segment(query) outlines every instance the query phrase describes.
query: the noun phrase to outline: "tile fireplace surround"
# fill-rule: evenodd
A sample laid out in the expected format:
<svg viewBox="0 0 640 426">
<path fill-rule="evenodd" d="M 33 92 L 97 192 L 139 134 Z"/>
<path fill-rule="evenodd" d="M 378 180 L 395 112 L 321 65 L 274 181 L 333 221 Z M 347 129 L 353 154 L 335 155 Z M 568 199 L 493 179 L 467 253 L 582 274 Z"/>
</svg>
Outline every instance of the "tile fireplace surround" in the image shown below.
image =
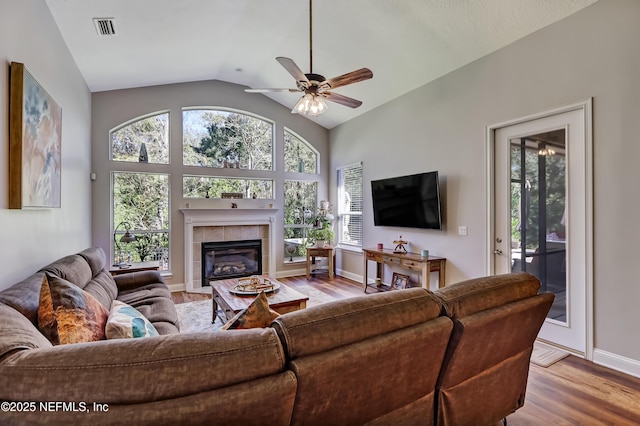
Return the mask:
<svg viewBox="0 0 640 426">
<path fill-rule="evenodd" d="M 201 243 L 208 241 L 229 241 L 251 239 L 262 239 L 263 274 L 275 274 L 276 269 L 275 264 L 275 216 L 277 209 L 264 209 L 180 209 L 184 216 L 184 242 L 185 252 L 184 267 L 185 273 L 184 282 L 187 291 L 199 291 L 203 289 L 201 281 Z"/>
</svg>

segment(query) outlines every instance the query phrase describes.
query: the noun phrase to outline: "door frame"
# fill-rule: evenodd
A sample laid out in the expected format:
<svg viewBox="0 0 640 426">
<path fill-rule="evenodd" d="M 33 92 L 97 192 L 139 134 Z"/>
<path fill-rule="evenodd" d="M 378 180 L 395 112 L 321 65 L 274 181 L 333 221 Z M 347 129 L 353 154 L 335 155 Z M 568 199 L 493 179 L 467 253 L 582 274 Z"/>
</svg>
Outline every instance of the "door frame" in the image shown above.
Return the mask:
<svg viewBox="0 0 640 426">
<path fill-rule="evenodd" d="M 585 189 L 585 240 L 586 244 L 585 275 L 585 322 L 585 359 L 592 361 L 594 348 L 593 333 L 594 324 L 593 319 L 593 187 L 593 142 L 592 107 L 593 101 L 591 97 L 579 102 L 551 109 L 538 113 L 490 125 L 486 129 L 486 157 L 487 229 L 486 239 L 487 243 L 486 260 L 486 267 L 489 276 L 495 274 L 495 269 L 493 249 L 493 240 L 495 233 L 495 192 L 494 188 L 495 166 L 494 156 L 495 152 L 495 134 L 497 129 L 540 119 L 559 114 L 578 110 L 582 112 L 585 126 L 585 146 L 585 170 L 586 174 Z"/>
</svg>

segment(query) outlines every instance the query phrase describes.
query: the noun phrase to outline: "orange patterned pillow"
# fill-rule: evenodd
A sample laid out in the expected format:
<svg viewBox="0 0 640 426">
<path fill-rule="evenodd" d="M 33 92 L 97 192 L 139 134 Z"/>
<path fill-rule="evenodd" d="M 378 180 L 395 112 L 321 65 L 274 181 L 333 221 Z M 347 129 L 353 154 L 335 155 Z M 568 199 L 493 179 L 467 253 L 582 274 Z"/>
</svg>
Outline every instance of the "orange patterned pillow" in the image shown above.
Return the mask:
<svg viewBox="0 0 640 426">
<path fill-rule="evenodd" d="M 105 339 L 105 327 L 109 313 L 105 307 L 93 296 L 72 283 L 56 276 L 45 273 L 42 282 L 38 312 L 38 326 L 41 332 L 55 345 L 96 341 Z"/>
<path fill-rule="evenodd" d="M 222 327 L 221 330 L 236 329 L 263 328 L 268 327 L 271 323 L 279 314 L 268 307 L 268 300 L 263 290 L 246 309 L 242 310 L 237 314 Z"/>
</svg>

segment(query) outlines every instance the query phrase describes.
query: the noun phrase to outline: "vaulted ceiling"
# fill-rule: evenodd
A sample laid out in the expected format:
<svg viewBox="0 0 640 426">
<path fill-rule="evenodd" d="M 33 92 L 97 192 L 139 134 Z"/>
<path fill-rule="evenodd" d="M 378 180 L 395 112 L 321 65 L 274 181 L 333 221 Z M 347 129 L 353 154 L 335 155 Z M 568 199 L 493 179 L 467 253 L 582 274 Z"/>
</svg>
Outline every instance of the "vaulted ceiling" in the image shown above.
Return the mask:
<svg viewBox="0 0 640 426">
<path fill-rule="evenodd" d="M 303 0 L 45 0 L 91 92 L 180 82 L 217 79 L 255 88 L 295 88 L 294 79 L 274 58 L 281 55 L 293 59 L 304 72 L 309 73 L 309 1 Z M 310 119 L 327 128 L 334 127 L 429 82 L 584 8 L 598 0 L 317 0 L 313 5 L 313 72 L 329 78 L 367 66 L 373 71 L 373 79 L 340 88 L 335 92 L 364 101 L 362 106 L 354 109 L 330 102 L 328 112 Z M 113 18 L 116 35 L 99 36 L 93 18 Z M 284 92 L 267 94 L 276 101 L 291 109 L 301 94 Z"/>
</svg>

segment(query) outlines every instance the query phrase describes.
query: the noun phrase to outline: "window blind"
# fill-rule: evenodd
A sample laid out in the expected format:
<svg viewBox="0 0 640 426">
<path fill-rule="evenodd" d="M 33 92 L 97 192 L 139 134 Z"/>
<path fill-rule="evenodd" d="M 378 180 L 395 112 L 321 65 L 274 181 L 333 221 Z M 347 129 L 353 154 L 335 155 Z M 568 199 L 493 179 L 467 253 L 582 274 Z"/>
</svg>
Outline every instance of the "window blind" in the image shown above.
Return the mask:
<svg viewBox="0 0 640 426">
<path fill-rule="evenodd" d="M 363 224 L 362 217 L 363 191 L 363 167 L 362 162 L 337 168 L 338 196 L 338 242 L 342 244 L 362 247 Z"/>
</svg>

